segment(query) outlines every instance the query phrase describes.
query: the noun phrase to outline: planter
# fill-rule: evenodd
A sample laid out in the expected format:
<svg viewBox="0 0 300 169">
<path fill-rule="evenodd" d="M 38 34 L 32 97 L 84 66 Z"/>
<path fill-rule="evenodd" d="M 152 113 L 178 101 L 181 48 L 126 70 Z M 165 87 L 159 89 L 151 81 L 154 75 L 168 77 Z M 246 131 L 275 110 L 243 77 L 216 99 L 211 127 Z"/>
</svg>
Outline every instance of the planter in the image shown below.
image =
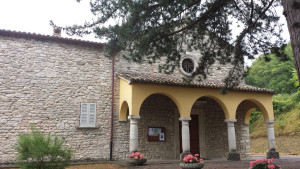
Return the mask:
<svg viewBox="0 0 300 169">
<path fill-rule="evenodd" d="M 147 159 L 138 159 L 130 158 L 128 161 L 129 164 L 134 165 L 144 165 L 142 164 L 146 163 Z"/>
<path fill-rule="evenodd" d="M 204 162 L 200 162 L 198 163 L 180 163 L 180 167 L 183 169 L 200 169 L 204 167 Z"/>
</svg>

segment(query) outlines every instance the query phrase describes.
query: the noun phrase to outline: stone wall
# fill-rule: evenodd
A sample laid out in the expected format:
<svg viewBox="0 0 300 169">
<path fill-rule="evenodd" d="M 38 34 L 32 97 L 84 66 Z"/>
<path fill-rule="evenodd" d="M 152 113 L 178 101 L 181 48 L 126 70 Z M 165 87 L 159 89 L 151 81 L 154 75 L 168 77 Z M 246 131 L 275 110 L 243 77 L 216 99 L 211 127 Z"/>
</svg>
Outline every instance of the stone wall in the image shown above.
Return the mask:
<svg viewBox="0 0 300 169">
<path fill-rule="evenodd" d="M 89 46 L 64 43 L 46 40 L 8 36 L 0 36 L 0 105 L 1 109 L 0 128 L 0 143 L 2 146 L 0 150 L 0 162 L 11 162 L 16 158 L 16 153 L 13 147 L 16 143 L 18 133 L 29 131 L 30 125 L 34 125 L 45 134 L 56 134 L 65 136 L 66 140 L 66 145 L 71 146 L 74 152 L 74 159 L 109 159 L 110 119 L 111 93 L 111 60 L 103 56 L 101 48 Z M 97 128 L 89 129 L 79 129 L 80 102 L 92 101 L 97 103 Z"/>
<path fill-rule="evenodd" d="M 215 101 L 211 99 L 205 98 L 208 102 L 197 108 L 202 109 L 205 114 L 205 119 L 206 139 L 205 137 L 206 143 L 206 153 L 208 158 L 222 158 L 227 156 L 228 151 L 228 144 L 227 125 L 224 121 L 225 119 L 225 115 L 220 105 Z M 241 158 L 247 158 L 250 154 L 250 146 L 249 127 L 243 123 L 244 114 L 239 107 L 237 111 L 237 122 L 233 125 L 235 125 L 236 138 L 237 152 L 241 154 Z"/>
<path fill-rule="evenodd" d="M 66 138 L 66 145 L 72 147 L 74 154 L 74 160 L 90 159 L 94 160 L 109 159 L 111 109 L 111 93 L 112 61 L 104 55 L 101 47 L 54 41 L 44 38 L 39 39 L 19 36 L 6 36 L 0 35 L 0 42 L 0 142 L 2 146 L 0 150 L 0 163 L 11 162 L 15 159 L 16 153 L 13 147 L 16 143 L 18 132 L 29 132 L 30 125 L 34 125 L 44 133 L 61 135 Z M 156 158 L 177 158 L 179 149 L 176 142 L 178 131 L 178 112 L 175 113 L 176 106 L 168 97 L 161 95 L 153 95 L 145 100 L 141 108 L 139 126 L 139 148 L 149 159 Z M 224 114 L 219 106 L 212 104 L 206 107 L 206 140 L 208 157 L 224 156 L 228 149 L 226 124 L 224 120 Z M 119 79 L 115 76 L 113 122 L 113 160 L 126 159 L 129 152 L 129 122 L 119 122 L 118 112 L 119 102 Z M 97 102 L 97 111 L 96 128 L 87 129 L 79 128 L 80 102 Z M 158 74 L 158 63 L 150 65 L 145 63 L 141 64 L 133 63 L 121 58 L 116 58 L 115 72 L 129 71 Z M 150 126 L 165 127 L 166 131 L 165 142 L 147 142 L 147 131 Z M 220 66 L 216 64 L 212 67 L 213 73 L 209 76 L 211 80 L 220 80 L 231 66 Z M 182 73 L 177 68 L 172 76 L 178 76 L 183 77 Z M 200 58 L 195 53 L 190 55 L 196 60 Z"/>
<path fill-rule="evenodd" d="M 227 129 L 227 125 L 224 121 L 225 119 L 225 115 L 220 105 L 215 101 L 211 99 L 207 99 L 207 103 L 204 104 L 203 107 L 205 113 L 205 117 L 206 121 L 205 125 L 206 133 L 205 131 L 206 139 L 205 137 L 206 145 L 206 153 L 208 158 L 222 158 L 226 156 L 228 152 L 228 140 Z"/>
<path fill-rule="evenodd" d="M 243 158 L 246 158 L 250 156 L 250 142 L 249 129 L 249 125 L 245 124 L 244 123 L 244 117 L 246 112 L 242 112 L 239 105 L 237 112 L 237 121 L 235 124 L 236 135 L 237 141 L 237 150 L 240 154 L 242 159 Z"/>
<path fill-rule="evenodd" d="M 120 56 L 116 59 L 116 71 L 119 72 L 135 72 L 139 73 L 160 74 L 164 74 L 159 71 L 159 67 L 165 60 L 163 57 L 159 60 L 153 64 L 149 64 L 145 61 L 141 63 L 137 63 L 130 60 L 126 60 Z M 227 77 L 229 70 L 233 67 L 231 64 L 223 65 L 217 62 L 216 63 L 212 65 L 209 69 L 206 80 L 221 81 L 226 77 Z M 196 63 L 200 60 L 201 56 L 198 54 L 201 52 L 194 51 L 193 52 L 189 52 L 187 55 L 183 54 L 182 58 L 188 57 L 193 59 Z M 176 66 L 173 73 L 168 75 L 171 76 L 185 78 L 189 76 L 184 75 L 181 70 L 177 67 Z M 242 79 L 240 83 L 244 83 L 244 79 Z M 198 78 L 193 79 L 196 81 L 197 79 Z"/>
<path fill-rule="evenodd" d="M 166 96 L 162 95 L 151 95 L 143 102 L 140 113 L 140 119 L 138 124 L 139 126 L 138 132 L 139 138 L 139 148 L 142 153 L 145 153 L 146 158 L 151 159 L 174 159 L 175 152 L 174 133 L 175 129 L 174 128 L 174 116 L 176 116 L 179 120 L 179 114 L 175 114 L 175 109 L 177 108 L 174 102 Z M 148 131 L 148 127 L 165 127 L 165 142 L 148 141 L 147 137 Z M 178 140 L 179 142 L 179 138 L 177 136 Z"/>
</svg>

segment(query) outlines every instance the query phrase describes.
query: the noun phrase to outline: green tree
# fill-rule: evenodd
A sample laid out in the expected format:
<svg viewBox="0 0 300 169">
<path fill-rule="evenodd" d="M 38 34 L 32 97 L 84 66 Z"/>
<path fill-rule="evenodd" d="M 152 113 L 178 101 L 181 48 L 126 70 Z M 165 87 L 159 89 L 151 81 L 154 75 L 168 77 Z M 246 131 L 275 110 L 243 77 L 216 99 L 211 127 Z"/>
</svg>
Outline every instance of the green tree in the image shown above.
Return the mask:
<svg viewBox="0 0 300 169">
<path fill-rule="evenodd" d="M 283 14 L 285 15 L 289 32 L 290 34 L 291 43 L 293 50 L 293 54 L 295 62 L 297 74 L 300 78 L 300 19 L 299 21 L 300 15 L 300 0 L 282 0 L 282 5 L 284 9 L 284 10 Z M 298 77 L 298 81 L 300 81 L 300 80 Z"/>
<path fill-rule="evenodd" d="M 261 56 L 254 61 L 247 73 L 246 82 L 246 84 L 258 87 L 271 89 L 278 93 L 289 93 L 289 94 L 293 93 L 297 91 L 297 89 L 294 85 L 294 80 L 292 80 L 293 72 L 295 69 L 295 65 L 294 65 L 292 49 L 290 44 L 288 44 L 284 51 L 286 55 L 284 58 L 285 61 L 282 61 L 282 57 L 275 56 L 273 53 L 269 54 L 268 57 L 271 60 L 266 61 L 264 56 Z"/>
<path fill-rule="evenodd" d="M 186 0 L 91 0 L 91 11 L 97 17 L 94 21 L 65 28 L 70 35 L 81 35 L 94 32 L 100 38 L 107 40 L 106 50 L 109 57 L 123 51 L 123 56 L 137 62 L 147 62 L 152 63 L 165 56 L 166 61 L 160 65 L 161 71 L 167 73 L 171 73 L 178 65 L 182 55 L 191 50 L 197 50 L 202 57 L 199 61 L 198 66 L 192 76 L 201 80 L 205 78 L 210 66 L 216 62 L 223 64 L 231 63 L 233 67 L 224 82 L 229 86 L 236 85 L 243 68 L 244 56 L 251 58 L 259 53 L 267 53 L 269 49 L 275 46 L 280 46 L 284 43 L 280 37 L 281 28 L 278 22 L 279 18 L 274 8 L 280 4 L 280 0 Z M 241 31 L 237 35 L 233 36 L 232 29 L 239 27 Z M 271 37 L 278 37 L 274 45 L 271 42 Z M 235 33 L 239 32 L 234 29 Z"/>
<path fill-rule="evenodd" d="M 62 169 L 69 166 L 71 157 L 71 150 L 68 148 L 63 148 L 64 138 L 56 136 L 52 137 L 49 135 L 45 136 L 39 131 L 35 127 L 31 127 L 32 134 L 25 133 L 19 134 L 19 138 L 17 144 L 16 149 L 18 153 L 17 160 L 16 164 L 22 169 Z"/>
</svg>

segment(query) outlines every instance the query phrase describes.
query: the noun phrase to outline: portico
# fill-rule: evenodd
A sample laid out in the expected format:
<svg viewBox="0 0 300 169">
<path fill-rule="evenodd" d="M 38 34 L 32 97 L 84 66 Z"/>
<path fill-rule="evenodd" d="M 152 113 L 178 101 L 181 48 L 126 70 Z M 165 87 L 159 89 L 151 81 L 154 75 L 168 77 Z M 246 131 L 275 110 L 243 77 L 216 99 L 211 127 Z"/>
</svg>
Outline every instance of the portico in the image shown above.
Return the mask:
<svg viewBox="0 0 300 169">
<path fill-rule="evenodd" d="M 242 120 L 238 123 L 245 127 L 249 122 L 250 113 L 255 109 L 259 109 L 262 113 L 265 120 L 270 124 L 274 119 L 272 103 L 272 97 L 273 91 L 244 85 L 237 86 L 234 90 L 230 91 L 226 94 L 221 94 L 219 89 L 225 84 L 206 82 L 199 82 L 185 83 L 180 79 L 161 76 L 157 77 L 153 76 L 149 77 L 139 74 L 119 74 L 120 84 L 119 120 L 122 121 L 130 120 L 130 144 L 129 152 L 138 151 L 138 142 L 139 137 L 137 133 L 141 133 L 138 131 L 139 119 L 143 119 L 140 115 L 142 104 L 150 95 L 162 95 L 170 99 L 174 104 L 179 116 L 177 119 L 181 122 L 181 145 L 182 153 L 186 153 L 190 152 L 190 130 L 189 123 L 191 120 L 191 115 L 196 102 L 200 102 L 201 98 L 208 98 L 213 101 L 219 106 L 223 113 L 223 123 L 227 123 L 227 136 L 227 143 L 223 142 L 219 144 L 227 145 L 227 160 L 240 160 L 240 153 L 237 149 L 236 127 L 235 124 L 237 121 L 237 111 L 242 112 Z M 270 151 L 276 152 L 275 145 L 274 129 L 269 124 L 268 130 L 268 134 Z M 203 121 L 205 121 L 199 113 L 200 129 Z M 205 150 L 205 144 L 203 143 L 199 146 L 202 152 Z M 174 140 L 176 140 L 176 130 L 175 129 L 167 132 L 174 132 Z M 220 123 L 211 118 L 208 120 L 216 123 Z M 205 137 L 205 131 L 202 131 L 202 137 Z M 201 130 L 197 132 L 201 135 Z M 205 109 L 198 112 L 206 111 Z"/>
</svg>

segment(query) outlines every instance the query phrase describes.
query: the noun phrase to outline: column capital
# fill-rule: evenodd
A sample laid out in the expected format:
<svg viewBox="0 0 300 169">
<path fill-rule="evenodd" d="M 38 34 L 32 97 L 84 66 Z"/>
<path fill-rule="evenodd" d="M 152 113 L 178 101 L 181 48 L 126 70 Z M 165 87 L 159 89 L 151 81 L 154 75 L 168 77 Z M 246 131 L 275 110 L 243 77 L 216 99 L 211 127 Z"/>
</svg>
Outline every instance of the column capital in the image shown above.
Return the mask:
<svg viewBox="0 0 300 169">
<path fill-rule="evenodd" d="M 273 125 L 271 124 L 275 123 L 275 120 L 266 120 L 265 123 L 269 125 Z"/>
<path fill-rule="evenodd" d="M 191 119 L 191 117 L 180 117 L 179 120 L 182 121 L 190 121 Z"/>
<path fill-rule="evenodd" d="M 225 119 L 224 122 L 228 123 L 232 123 L 237 122 L 237 119 Z"/>
<path fill-rule="evenodd" d="M 130 115 L 129 114 L 128 119 L 140 119 L 140 116 L 138 115 Z"/>
</svg>

